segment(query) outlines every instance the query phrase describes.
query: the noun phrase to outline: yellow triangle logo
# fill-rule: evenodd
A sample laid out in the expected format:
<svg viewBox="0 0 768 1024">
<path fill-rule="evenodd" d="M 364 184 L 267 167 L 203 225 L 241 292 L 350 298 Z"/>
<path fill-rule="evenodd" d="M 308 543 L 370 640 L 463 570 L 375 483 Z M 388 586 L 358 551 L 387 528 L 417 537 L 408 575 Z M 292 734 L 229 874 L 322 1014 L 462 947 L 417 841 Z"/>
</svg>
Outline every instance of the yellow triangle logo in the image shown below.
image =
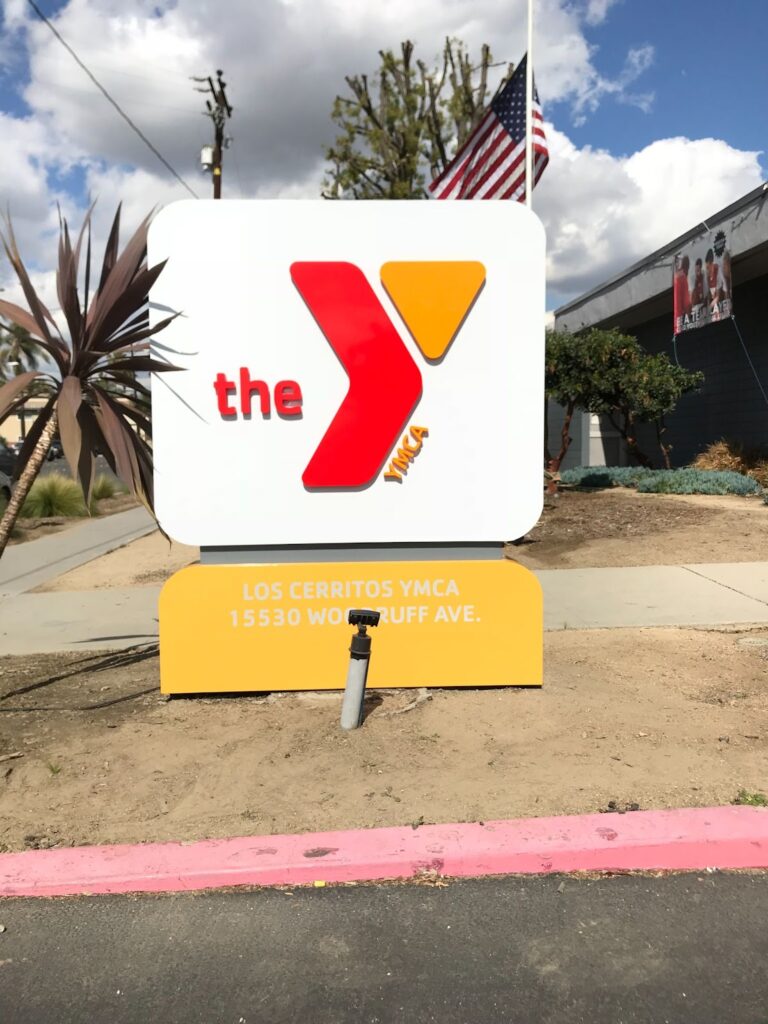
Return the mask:
<svg viewBox="0 0 768 1024">
<path fill-rule="evenodd" d="M 485 266 L 477 261 L 394 261 L 383 264 L 380 271 L 382 284 L 421 351 L 428 360 L 439 360 L 445 353 L 458 332 L 485 282 Z"/>
</svg>

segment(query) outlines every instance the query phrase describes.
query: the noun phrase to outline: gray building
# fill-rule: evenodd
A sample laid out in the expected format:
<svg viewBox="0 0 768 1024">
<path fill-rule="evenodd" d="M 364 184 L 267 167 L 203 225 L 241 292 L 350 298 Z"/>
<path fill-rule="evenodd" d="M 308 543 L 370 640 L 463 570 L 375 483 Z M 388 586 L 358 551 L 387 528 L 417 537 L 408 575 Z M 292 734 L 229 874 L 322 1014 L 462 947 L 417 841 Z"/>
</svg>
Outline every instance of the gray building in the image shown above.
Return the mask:
<svg viewBox="0 0 768 1024">
<path fill-rule="evenodd" d="M 768 182 L 611 279 L 555 311 L 555 328 L 576 331 L 586 327 L 617 328 L 636 337 L 649 353 L 665 352 L 687 369 L 703 371 L 705 378 L 703 390 L 684 397 L 667 422 L 669 440 L 673 443 L 672 460 L 675 465 L 687 464 L 709 444 L 723 437 L 736 439 L 749 446 L 768 444 L 768 220 Z M 673 266 L 675 254 L 706 231 L 726 230 L 732 257 L 733 303 L 736 324 L 729 318 L 673 337 Z M 563 468 L 576 465 L 622 465 L 628 460 L 622 442 L 609 425 L 588 414 L 578 414 L 570 431 L 573 441 Z M 550 449 L 557 450 L 563 411 L 550 402 L 549 427 Z M 654 445 L 651 441 L 645 447 L 654 458 Z"/>
</svg>

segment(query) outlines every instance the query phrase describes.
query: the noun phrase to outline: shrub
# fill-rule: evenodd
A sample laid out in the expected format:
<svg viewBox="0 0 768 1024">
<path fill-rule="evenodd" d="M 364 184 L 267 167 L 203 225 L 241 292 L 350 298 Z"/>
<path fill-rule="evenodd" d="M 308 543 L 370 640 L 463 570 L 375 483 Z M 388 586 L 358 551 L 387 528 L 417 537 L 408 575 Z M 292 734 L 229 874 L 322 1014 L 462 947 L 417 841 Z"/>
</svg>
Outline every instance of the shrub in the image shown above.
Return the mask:
<svg viewBox="0 0 768 1024">
<path fill-rule="evenodd" d="M 764 448 L 747 448 L 740 442 L 727 439 L 722 439 L 710 445 L 691 463 L 694 468 L 705 470 L 721 470 L 732 471 L 753 477 L 762 487 L 768 487 L 768 451 Z"/>
<path fill-rule="evenodd" d="M 118 490 L 117 483 L 111 478 L 105 475 L 100 475 L 95 478 L 91 492 L 92 503 L 102 500 L 114 497 Z"/>
<path fill-rule="evenodd" d="M 614 486 L 631 487 L 636 487 L 639 481 L 655 471 L 638 466 L 630 467 L 579 467 L 562 472 L 561 479 L 563 483 L 586 488 L 609 488 Z"/>
<path fill-rule="evenodd" d="M 21 509 L 21 516 L 39 518 L 56 516 L 73 517 L 88 515 L 79 485 L 69 478 L 57 473 L 38 478 L 32 487 Z"/>
<path fill-rule="evenodd" d="M 670 471 L 660 471 L 651 478 L 639 481 L 637 488 L 639 492 L 654 493 L 725 495 L 731 494 L 743 496 L 760 494 L 762 489 L 756 480 L 738 473 L 727 471 L 711 471 L 689 468 L 684 468 Z"/>
<path fill-rule="evenodd" d="M 690 467 L 672 470 L 655 470 L 642 467 L 579 467 L 563 472 L 561 479 L 563 483 L 586 488 L 604 488 L 613 486 L 634 487 L 640 492 L 649 493 L 726 495 L 731 494 L 744 496 L 762 493 L 762 489 L 755 479 L 736 472 L 704 470 Z"/>
</svg>

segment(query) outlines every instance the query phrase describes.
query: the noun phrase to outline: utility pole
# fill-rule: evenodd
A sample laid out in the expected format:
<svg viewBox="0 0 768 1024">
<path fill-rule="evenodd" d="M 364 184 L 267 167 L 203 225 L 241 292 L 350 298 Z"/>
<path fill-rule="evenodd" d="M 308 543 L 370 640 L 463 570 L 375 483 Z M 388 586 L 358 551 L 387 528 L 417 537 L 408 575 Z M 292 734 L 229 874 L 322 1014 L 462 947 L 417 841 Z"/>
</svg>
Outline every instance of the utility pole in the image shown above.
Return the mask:
<svg viewBox="0 0 768 1024">
<path fill-rule="evenodd" d="M 222 78 L 223 72 L 220 68 L 216 73 L 216 84 L 210 76 L 202 77 L 193 77 L 193 81 L 204 84 L 203 88 L 196 88 L 196 91 L 211 95 L 206 100 L 206 110 L 203 115 L 210 117 L 214 126 L 214 145 L 202 147 L 201 160 L 203 168 L 211 171 L 213 180 L 213 199 L 220 199 L 222 184 L 222 159 L 223 149 L 228 147 L 229 140 L 224 134 L 226 122 L 232 115 L 233 110 L 226 97 L 226 85 Z"/>
</svg>

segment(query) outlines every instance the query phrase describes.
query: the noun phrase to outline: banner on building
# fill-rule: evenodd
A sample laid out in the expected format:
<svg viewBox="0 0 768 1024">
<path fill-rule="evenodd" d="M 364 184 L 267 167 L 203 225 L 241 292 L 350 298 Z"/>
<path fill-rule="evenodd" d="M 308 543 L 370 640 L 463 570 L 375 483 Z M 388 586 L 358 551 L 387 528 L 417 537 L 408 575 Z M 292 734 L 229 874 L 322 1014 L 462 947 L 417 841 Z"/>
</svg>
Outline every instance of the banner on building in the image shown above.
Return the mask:
<svg viewBox="0 0 768 1024">
<path fill-rule="evenodd" d="M 719 228 L 693 240 L 675 255 L 673 284 L 674 306 L 674 331 L 675 335 L 733 316 L 731 256 L 727 234 L 724 229 Z"/>
</svg>

